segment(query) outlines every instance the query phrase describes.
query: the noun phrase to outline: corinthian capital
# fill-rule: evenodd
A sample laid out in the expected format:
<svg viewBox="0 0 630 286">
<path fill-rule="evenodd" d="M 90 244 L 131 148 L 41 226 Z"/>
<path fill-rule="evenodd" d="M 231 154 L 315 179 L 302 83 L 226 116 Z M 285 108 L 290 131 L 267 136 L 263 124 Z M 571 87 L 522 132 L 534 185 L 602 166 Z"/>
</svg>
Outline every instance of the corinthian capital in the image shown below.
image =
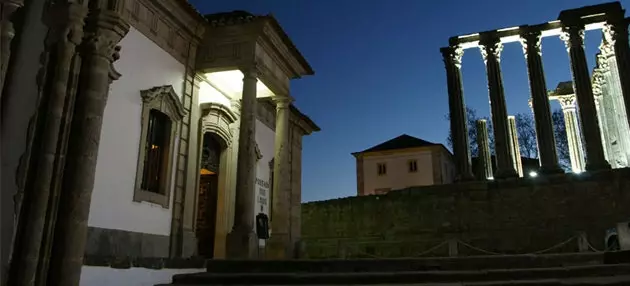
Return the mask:
<svg viewBox="0 0 630 286">
<path fill-rule="evenodd" d="M 538 30 L 530 29 L 526 29 L 521 32 L 520 41 L 522 46 L 524 55 L 527 57 L 531 52 L 535 52 L 541 55 L 541 32 Z"/>
<path fill-rule="evenodd" d="M 583 25 L 574 24 L 572 25 L 568 25 L 563 27 L 560 35 L 560 39 L 564 42 L 568 52 L 572 48 L 580 47 L 584 47 L 584 39 L 585 33 Z"/>
<path fill-rule="evenodd" d="M 442 53 L 444 62 L 448 69 L 448 65 L 454 65 L 458 68 L 461 68 L 463 53 L 464 55 L 464 50 L 461 46 L 457 45 L 455 46 L 445 47 L 440 49 L 441 53 Z"/>
<path fill-rule="evenodd" d="M 494 32 L 489 34 L 482 34 L 480 42 L 480 48 L 483 59 L 486 64 L 488 57 L 494 57 L 499 63 L 501 54 L 503 46 L 500 40 Z"/>
<path fill-rule="evenodd" d="M 561 108 L 563 111 L 575 109 L 576 107 L 576 99 L 574 94 L 569 95 L 558 96 L 558 98 L 557 98 L 561 106 Z"/>
<path fill-rule="evenodd" d="M 119 49 L 117 46 L 124 36 L 128 33 L 130 26 L 122 17 L 118 12 L 107 10 L 102 10 L 89 15 L 86 22 L 86 36 L 83 42 L 86 52 L 95 54 L 106 58 L 111 61 L 114 61 L 117 57 Z"/>
</svg>

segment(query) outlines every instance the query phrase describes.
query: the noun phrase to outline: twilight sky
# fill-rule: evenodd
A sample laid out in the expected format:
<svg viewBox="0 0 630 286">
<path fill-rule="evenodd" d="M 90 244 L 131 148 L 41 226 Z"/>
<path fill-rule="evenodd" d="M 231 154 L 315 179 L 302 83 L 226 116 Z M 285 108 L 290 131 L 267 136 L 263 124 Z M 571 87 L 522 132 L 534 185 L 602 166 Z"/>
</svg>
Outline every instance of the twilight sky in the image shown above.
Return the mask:
<svg viewBox="0 0 630 286">
<path fill-rule="evenodd" d="M 245 10 L 255 14 L 273 14 L 314 69 L 316 75 L 292 81 L 291 91 L 297 106 L 320 126 L 323 131 L 304 138 L 303 149 L 303 201 L 314 201 L 356 195 L 355 159 L 350 153 L 362 150 L 405 133 L 436 143 L 445 143 L 449 126 L 444 117 L 448 110 L 446 77 L 439 48 L 448 44 L 448 38 L 452 36 L 527 24 L 537 24 L 556 19 L 561 10 L 608 2 L 599 0 L 439 0 L 226 0 L 222 1 L 190 0 L 203 14 L 240 10 Z M 509 114 L 529 112 L 527 102 L 529 94 L 526 66 L 520 43 L 511 43 L 504 47 L 501 60 L 507 104 Z M 467 49 L 463 59 L 464 93 L 466 104 L 476 109 L 481 116 L 489 115 L 486 74 L 479 49 Z M 563 43 L 556 37 L 542 39 L 543 59 L 548 89 L 552 89 L 561 81 L 570 80 L 569 60 Z M 593 68 L 598 45 L 601 40 L 601 31 L 586 32 L 586 48 L 589 65 Z M 630 7 L 630 0 L 621 0 L 623 7 Z M 555 102 L 551 108 L 560 108 Z"/>
</svg>

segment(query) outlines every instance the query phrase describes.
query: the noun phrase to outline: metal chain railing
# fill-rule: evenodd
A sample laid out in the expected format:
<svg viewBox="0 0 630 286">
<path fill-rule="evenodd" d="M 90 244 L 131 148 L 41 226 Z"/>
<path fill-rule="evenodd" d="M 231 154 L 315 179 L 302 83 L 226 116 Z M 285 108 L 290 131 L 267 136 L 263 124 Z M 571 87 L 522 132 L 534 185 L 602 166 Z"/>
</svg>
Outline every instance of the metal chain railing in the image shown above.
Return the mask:
<svg viewBox="0 0 630 286">
<path fill-rule="evenodd" d="M 582 234 L 578 234 L 548 248 L 533 252 L 517 254 L 511 253 L 504 253 L 486 250 L 472 245 L 459 239 L 446 240 L 426 250 L 411 256 L 406 257 L 421 257 L 433 252 L 438 249 L 448 244 L 453 240 L 458 245 L 460 245 L 481 253 L 491 255 L 528 255 L 543 254 L 559 248 L 563 247 L 577 239 L 581 239 L 586 245 L 588 250 L 599 253 L 612 250 L 608 247 L 603 251 L 596 249 Z M 353 249 L 352 253 L 377 259 L 386 258 L 370 253 L 368 253 L 359 249 Z M 347 247 L 338 245 L 338 249 L 340 246 L 344 251 L 344 258 L 346 255 Z"/>
</svg>

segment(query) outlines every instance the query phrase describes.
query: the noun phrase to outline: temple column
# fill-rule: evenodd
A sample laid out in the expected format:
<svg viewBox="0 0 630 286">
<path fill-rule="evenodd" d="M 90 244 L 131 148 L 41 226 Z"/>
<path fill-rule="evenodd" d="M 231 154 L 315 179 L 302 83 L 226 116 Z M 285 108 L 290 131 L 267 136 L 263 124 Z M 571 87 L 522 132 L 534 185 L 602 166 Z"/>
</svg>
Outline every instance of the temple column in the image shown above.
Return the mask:
<svg viewBox="0 0 630 286">
<path fill-rule="evenodd" d="M 623 10 L 610 16 L 610 19 L 603 29 L 604 35 L 604 40 L 614 47 L 614 57 L 616 61 L 618 75 L 617 79 L 620 82 L 626 113 L 630 108 L 630 48 L 628 32 L 628 23 L 625 18 Z M 626 123 L 630 124 L 630 117 L 626 116 Z"/>
<path fill-rule="evenodd" d="M 0 98 L 1 98 L 5 80 L 6 73 L 8 69 L 9 61 L 11 53 L 11 42 L 15 35 L 15 31 L 12 20 L 12 17 L 18 9 L 24 5 L 24 0 L 0 0 Z"/>
<path fill-rule="evenodd" d="M 110 83 L 120 76 L 113 68 L 113 62 L 119 58 L 120 47 L 117 45 L 131 28 L 123 18 L 124 1 L 111 1 L 105 6 L 91 9 L 86 20 L 85 30 L 86 36 L 83 40 L 81 54 L 83 58 L 79 84 L 72 121 L 62 185 L 60 195 L 50 267 L 47 285 L 79 285 L 85 249 L 91 200 L 94 182 L 104 110 L 106 106 Z"/>
<path fill-rule="evenodd" d="M 565 42 L 570 58 L 574 89 L 579 107 L 579 111 L 587 154 L 586 165 L 586 170 L 595 170 L 610 169 L 610 164 L 606 161 L 600 135 L 592 87 L 585 54 L 583 38 L 584 38 L 584 26 L 572 19 L 568 19 L 574 21 L 567 23 L 566 21 L 560 38 Z"/>
<path fill-rule="evenodd" d="M 498 37 L 494 33 L 482 34 L 480 45 L 481 51 L 486 67 L 490 100 L 495 141 L 495 152 L 497 164 L 497 169 L 494 175 L 495 178 L 504 178 L 515 177 L 518 175 L 514 167 L 513 160 L 510 153 L 510 147 L 509 128 L 507 120 L 507 111 L 504 93 L 500 63 L 500 56 L 503 46 Z"/>
<path fill-rule="evenodd" d="M 607 120 L 605 110 L 605 105 L 602 88 L 605 82 L 602 74 L 600 69 L 596 68 L 593 72 L 592 76 L 593 80 L 592 86 L 594 95 L 597 115 L 598 121 L 600 124 L 600 134 L 604 150 L 604 154 L 606 159 L 613 168 L 616 164 L 615 160 L 611 160 L 614 156 L 612 152 L 612 147 L 610 138 L 608 130 Z"/>
<path fill-rule="evenodd" d="M 271 236 L 267 245 L 267 253 L 269 258 L 280 259 L 287 259 L 292 257 L 294 252 L 293 250 L 294 246 L 291 242 L 290 231 L 291 194 L 290 177 L 290 170 L 289 159 L 290 153 L 289 135 L 290 97 L 282 96 L 275 97 L 276 105 L 275 151 L 274 162 L 274 166 L 272 200 L 273 208 L 272 206 Z"/>
<path fill-rule="evenodd" d="M 511 142 L 510 146 L 511 152 L 514 162 L 514 167 L 517 171 L 519 177 L 523 177 L 523 172 L 521 160 L 521 156 L 519 144 L 518 139 L 518 135 L 516 127 L 515 116 L 508 116 L 508 121 L 510 133 L 510 138 Z"/>
<path fill-rule="evenodd" d="M 476 172 L 478 180 L 487 180 L 493 177 L 493 171 L 490 152 L 488 135 L 487 124 L 486 119 L 480 119 L 476 121 L 477 142 L 478 146 L 478 164 Z"/>
<path fill-rule="evenodd" d="M 439 49 L 442 53 L 447 75 L 447 81 L 449 101 L 449 108 L 451 135 L 452 139 L 455 162 L 458 173 L 457 181 L 464 181 L 471 180 L 474 178 L 472 172 L 470 153 L 470 148 L 468 140 L 467 124 L 466 119 L 466 110 L 464 102 L 461 75 L 461 63 L 464 50 L 460 47 L 447 47 Z"/>
<path fill-rule="evenodd" d="M 521 42 L 526 60 L 527 64 L 531 96 L 531 107 L 534 113 L 537 141 L 538 155 L 539 153 L 540 168 L 539 172 L 545 174 L 563 172 L 559 165 L 553 128 L 553 124 L 544 73 L 541 52 L 541 35 L 540 31 L 534 30 L 525 30 L 521 35 Z"/>
<path fill-rule="evenodd" d="M 622 166 L 627 166 L 630 159 L 630 128 L 628 124 L 628 119 L 626 107 L 626 97 L 624 91 L 624 83 L 628 83 L 628 80 L 623 80 L 622 70 L 623 68 L 617 57 L 619 56 L 617 52 L 617 35 L 612 25 L 605 25 L 602 32 L 603 39 L 600 48 L 600 55 L 598 55 L 598 63 L 603 74 L 606 85 L 606 96 L 612 104 L 615 111 L 613 119 L 613 123 L 618 134 L 616 145 L 616 154 L 615 159 Z M 627 35 L 624 41 L 628 41 Z M 627 55 L 621 55 L 621 57 L 627 57 Z M 625 33 L 629 32 L 626 27 Z"/>
<path fill-rule="evenodd" d="M 577 173 L 582 173 L 585 169 L 584 156 L 580 131 L 576 109 L 575 95 L 566 95 L 558 98 L 563 112 L 569 150 L 572 172 Z"/>
<path fill-rule="evenodd" d="M 228 235 L 227 250 L 227 258 L 236 259 L 250 259 L 257 257 L 258 243 L 258 239 L 254 231 L 255 185 L 255 177 L 257 161 L 256 144 L 256 108 L 257 94 L 256 90 L 258 70 L 255 66 L 242 69 L 244 75 L 242 96 L 237 169 L 236 192 L 234 223 L 232 230 Z"/>
</svg>

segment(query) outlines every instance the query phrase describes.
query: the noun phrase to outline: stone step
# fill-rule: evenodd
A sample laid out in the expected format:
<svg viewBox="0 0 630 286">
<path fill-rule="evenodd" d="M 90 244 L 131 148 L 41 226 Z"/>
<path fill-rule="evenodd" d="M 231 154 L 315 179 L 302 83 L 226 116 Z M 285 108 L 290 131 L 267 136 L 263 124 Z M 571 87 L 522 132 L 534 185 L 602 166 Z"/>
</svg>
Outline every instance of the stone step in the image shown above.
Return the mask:
<svg viewBox="0 0 630 286">
<path fill-rule="evenodd" d="M 363 286 L 386 285 L 413 286 L 626 286 L 630 285 L 630 276 L 627 275 L 623 276 L 599 277 L 578 278 L 558 279 L 514 280 L 483 282 L 464 282 L 430 283 L 405 283 L 369 284 L 359 284 L 355 283 L 341 284 L 303 284 L 303 286 L 322 286 L 326 285 L 349 286 Z M 237 285 L 235 284 L 169 284 L 155 285 L 158 286 L 220 286 Z M 239 285 L 260 286 L 289 286 L 292 284 L 262 284 L 248 283 Z"/>
<path fill-rule="evenodd" d="M 259 273 L 273 273 L 292 272 L 296 273 L 365 272 L 377 271 L 381 272 L 447 270 L 463 270 L 523 268 L 560 267 L 565 266 L 602 264 L 607 263 L 611 254 L 591 253 L 573 253 L 569 254 L 533 255 L 505 255 L 458 257 L 424 258 L 382 259 L 360 259 L 310 260 L 210 260 L 206 263 L 208 272 L 219 273 L 236 273 L 244 271 Z M 613 263 L 620 263 L 618 260 Z M 630 257 L 630 253 L 625 254 Z"/>
<path fill-rule="evenodd" d="M 592 277 L 607 277 L 625 275 L 630 273 L 630 264 L 616 264 L 612 265 L 595 265 L 560 267 L 542 268 L 504 269 L 442 271 L 421 271 L 387 272 L 339 273 L 213 273 L 182 274 L 173 276 L 173 282 L 177 285 L 282 285 L 311 285 L 318 284 L 353 285 L 396 284 L 429 283 L 482 282 L 524 280 L 583 278 Z"/>
</svg>

